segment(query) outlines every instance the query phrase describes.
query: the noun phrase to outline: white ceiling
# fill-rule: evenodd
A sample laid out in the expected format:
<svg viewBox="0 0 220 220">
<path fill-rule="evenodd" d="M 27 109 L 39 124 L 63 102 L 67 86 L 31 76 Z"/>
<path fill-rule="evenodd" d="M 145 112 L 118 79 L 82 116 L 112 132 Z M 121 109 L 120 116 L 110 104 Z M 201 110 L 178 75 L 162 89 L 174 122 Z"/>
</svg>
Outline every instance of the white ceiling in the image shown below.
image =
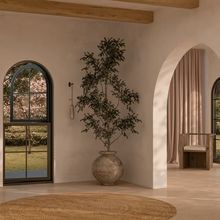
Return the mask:
<svg viewBox="0 0 220 220">
<path fill-rule="evenodd" d="M 162 7 L 157 7 L 144 4 L 134 3 L 130 3 L 120 2 L 109 0 L 57 0 L 55 1 L 66 2 L 74 3 L 85 4 L 93 5 L 104 6 L 110 7 L 123 8 L 130 9 L 147 10 L 151 10 L 155 11 L 161 8 Z M 54 0 L 50 0 L 52 1 Z"/>
</svg>

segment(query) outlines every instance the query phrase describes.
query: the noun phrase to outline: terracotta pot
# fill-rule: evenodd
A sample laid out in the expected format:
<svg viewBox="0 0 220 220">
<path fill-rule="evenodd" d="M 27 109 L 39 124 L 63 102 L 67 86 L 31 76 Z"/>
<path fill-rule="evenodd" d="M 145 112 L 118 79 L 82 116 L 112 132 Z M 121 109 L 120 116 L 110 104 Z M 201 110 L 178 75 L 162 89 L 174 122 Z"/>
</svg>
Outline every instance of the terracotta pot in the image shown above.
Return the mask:
<svg viewBox="0 0 220 220">
<path fill-rule="evenodd" d="M 94 162 L 92 167 L 92 171 L 94 176 L 100 184 L 105 185 L 115 185 L 122 176 L 123 174 L 123 165 L 120 159 L 116 156 L 116 152 L 114 151 L 108 151 L 110 152 L 105 151 L 101 151 L 100 154 L 101 154 Z"/>
</svg>

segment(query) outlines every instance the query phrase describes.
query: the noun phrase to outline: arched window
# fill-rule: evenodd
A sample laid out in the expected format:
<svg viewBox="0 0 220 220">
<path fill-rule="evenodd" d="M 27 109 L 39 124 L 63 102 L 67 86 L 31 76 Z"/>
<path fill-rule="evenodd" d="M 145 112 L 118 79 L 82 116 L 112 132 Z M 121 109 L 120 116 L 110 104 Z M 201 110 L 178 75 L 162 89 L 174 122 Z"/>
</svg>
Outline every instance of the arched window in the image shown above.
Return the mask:
<svg viewBox="0 0 220 220">
<path fill-rule="evenodd" d="M 41 65 L 32 61 L 23 61 L 13 66 L 6 75 L 4 82 L 4 134 L 4 181 L 5 183 L 44 181 L 52 181 L 52 117 L 52 82 L 50 76 L 45 68 Z"/>
<path fill-rule="evenodd" d="M 49 114 L 51 111 L 51 81 L 49 76 L 46 70 L 41 66 L 33 62 L 22 62 L 17 64 L 10 69 L 7 74 L 4 83 L 4 121 L 11 122 L 19 122 L 30 121 L 28 122 L 43 121 L 47 122 L 51 121 L 51 114 Z"/>
<path fill-rule="evenodd" d="M 216 134 L 214 141 L 214 161 L 216 162 L 220 162 L 220 78 L 218 79 L 217 79 L 213 86 L 212 93 L 212 131 L 215 135 Z"/>
</svg>

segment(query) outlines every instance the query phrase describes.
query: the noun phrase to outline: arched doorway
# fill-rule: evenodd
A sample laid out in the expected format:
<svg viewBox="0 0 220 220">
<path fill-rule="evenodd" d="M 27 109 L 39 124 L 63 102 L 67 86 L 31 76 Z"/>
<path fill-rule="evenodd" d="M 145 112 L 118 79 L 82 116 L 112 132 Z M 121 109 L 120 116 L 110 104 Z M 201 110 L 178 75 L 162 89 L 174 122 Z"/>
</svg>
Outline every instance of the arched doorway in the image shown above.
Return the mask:
<svg viewBox="0 0 220 220">
<path fill-rule="evenodd" d="M 154 94 L 153 111 L 153 168 L 154 168 L 153 172 L 154 188 L 163 188 L 167 187 L 167 102 L 170 84 L 172 78 L 175 70 L 178 64 L 182 58 L 189 50 L 198 46 L 206 48 L 208 47 L 203 44 L 199 44 L 194 42 L 190 42 L 184 44 L 176 49 L 168 56 L 163 65 L 159 73 L 156 85 Z"/>
<path fill-rule="evenodd" d="M 11 67 L 7 73 L 4 82 L 4 90 L 3 94 L 4 108 L 4 176 L 4 184 L 11 183 L 18 183 L 42 181 L 52 181 L 53 177 L 52 172 L 53 168 L 52 163 L 52 121 L 53 117 L 52 112 L 52 81 L 48 72 L 42 65 L 32 61 L 22 61 Z"/>
</svg>

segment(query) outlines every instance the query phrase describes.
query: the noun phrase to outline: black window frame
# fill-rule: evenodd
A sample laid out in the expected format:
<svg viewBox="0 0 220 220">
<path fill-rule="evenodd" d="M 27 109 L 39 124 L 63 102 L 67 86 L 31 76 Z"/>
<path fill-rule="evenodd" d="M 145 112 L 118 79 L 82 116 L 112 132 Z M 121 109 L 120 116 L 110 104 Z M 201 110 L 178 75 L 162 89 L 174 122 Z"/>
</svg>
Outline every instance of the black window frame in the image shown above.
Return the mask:
<svg viewBox="0 0 220 220">
<path fill-rule="evenodd" d="M 38 63 L 31 61 L 24 61 L 17 64 L 15 65 L 17 66 L 21 65 L 20 66 L 14 73 L 13 77 L 11 81 L 11 85 L 9 98 L 10 100 L 10 122 L 51 122 L 52 119 L 50 114 L 52 109 L 51 99 L 52 95 L 51 84 L 51 79 L 49 75 L 47 70 Z M 30 102 L 29 105 L 29 119 L 15 119 L 14 114 L 14 84 L 19 75 L 25 70 L 29 70 L 32 69 L 39 70 L 43 75 L 46 81 L 47 90 L 43 93 L 46 94 L 47 103 L 46 104 L 46 115 L 47 115 L 45 119 L 36 119 L 30 118 Z M 29 90 L 28 95 L 30 100 L 31 91 L 30 93 L 30 84 L 29 86 Z M 43 94 L 40 92 L 34 92 L 34 94 Z"/>
<path fill-rule="evenodd" d="M 4 148 L 3 152 L 4 154 L 3 158 L 4 162 L 3 167 L 3 175 L 4 185 L 16 184 L 35 183 L 52 183 L 54 179 L 54 170 L 53 157 L 54 159 L 53 152 L 53 82 L 49 72 L 44 66 L 39 63 L 35 61 L 29 60 L 25 60 L 20 62 L 19 62 L 12 66 L 8 71 L 8 73 L 14 69 L 12 68 L 19 67 L 15 71 L 13 76 L 11 80 L 10 87 L 9 98 L 10 110 L 9 121 L 3 121 L 4 127 Z M 39 126 L 42 125 L 48 125 L 48 141 L 50 146 L 48 148 L 48 168 L 47 166 L 48 176 L 46 177 L 34 178 L 6 179 L 5 176 L 5 126 Z M 47 88 L 45 92 L 47 96 L 46 111 L 47 117 L 44 119 L 15 119 L 13 114 L 14 102 L 13 103 L 14 97 L 14 83 L 16 79 L 23 70 L 26 69 L 25 67 L 38 69 L 43 75 L 46 81 Z M 37 94 L 37 91 L 32 93 Z M 5 96 L 3 93 L 3 97 Z M 30 99 L 30 92 L 29 97 Z M 30 112 L 29 115 L 30 117 Z"/>
<path fill-rule="evenodd" d="M 219 141 L 220 143 L 220 132 L 218 132 L 216 128 L 217 126 L 217 122 L 219 122 L 220 124 L 220 117 L 217 117 L 216 114 L 216 101 L 219 101 L 220 103 L 220 98 L 216 98 L 215 90 L 218 84 L 220 88 L 220 76 L 214 83 L 212 88 L 211 97 L 211 124 L 212 132 L 214 135 L 213 152 L 213 161 L 217 163 L 220 163 L 220 158 L 217 157 L 217 151 L 216 153 L 217 147 L 217 141 Z"/>
</svg>

